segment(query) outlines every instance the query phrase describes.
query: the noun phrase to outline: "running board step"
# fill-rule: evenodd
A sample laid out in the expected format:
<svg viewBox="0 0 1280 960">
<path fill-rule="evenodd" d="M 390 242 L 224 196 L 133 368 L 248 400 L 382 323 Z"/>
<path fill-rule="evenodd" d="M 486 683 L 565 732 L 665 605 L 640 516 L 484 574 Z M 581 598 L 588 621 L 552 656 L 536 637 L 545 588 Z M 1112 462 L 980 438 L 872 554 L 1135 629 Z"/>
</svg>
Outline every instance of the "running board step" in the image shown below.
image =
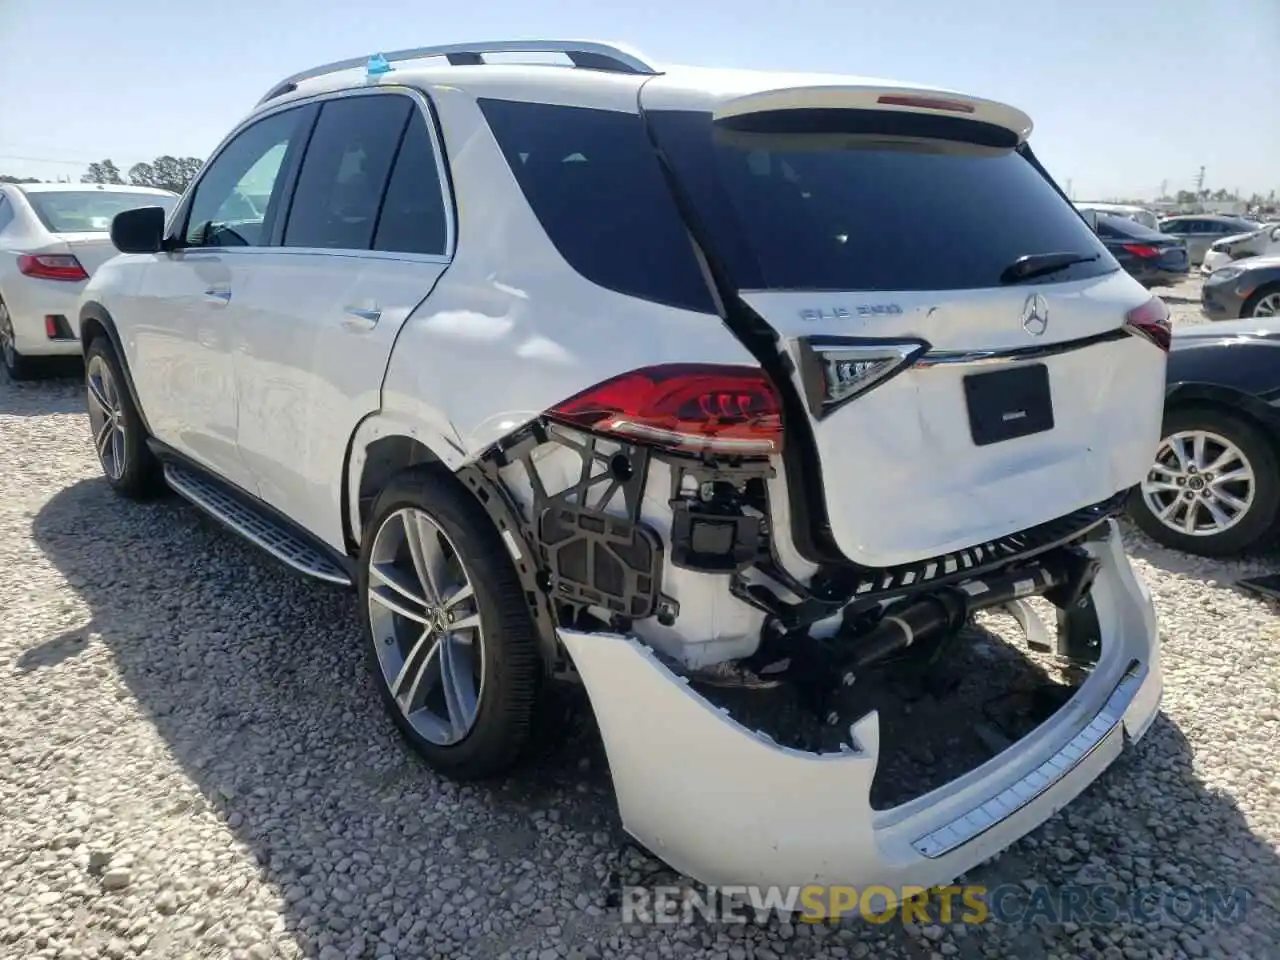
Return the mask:
<svg viewBox="0 0 1280 960">
<path fill-rule="evenodd" d="M 333 559 L 282 524 L 231 495 L 213 481 L 171 462 L 164 465 L 164 479 L 176 492 L 247 540 L 269 553 L 294 570 L 311 577 L 343 586 L 352 586 L 351 576 Z"/>
</svg>

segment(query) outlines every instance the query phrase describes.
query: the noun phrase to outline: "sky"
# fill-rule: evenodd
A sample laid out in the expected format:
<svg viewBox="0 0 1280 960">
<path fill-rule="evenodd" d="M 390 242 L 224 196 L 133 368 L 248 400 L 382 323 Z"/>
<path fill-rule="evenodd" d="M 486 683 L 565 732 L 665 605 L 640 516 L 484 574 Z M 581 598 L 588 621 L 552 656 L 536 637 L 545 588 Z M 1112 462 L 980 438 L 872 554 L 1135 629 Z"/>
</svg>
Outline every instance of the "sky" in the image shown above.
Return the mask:
<svg viewBox="0 0 1280 960">
<path fill-rule="evenodd" d="M 78 179 L 89 162 L 111 157 L 121 170 L 163 154 L 205 157 L 273 84 L 289 74 L 325 62 L 391 49 L 471 40 L 548 37 L 622 41 L 660 62 L 772 69 L 831 71 L 928 83 L 1013 104 L 1029 113 L 1035 124 L 1031 144 L 1058 181 L 1077 199 L 1153 198 L 1165 190 L 1192 189 L 1201 166 L 1206 188 L 1280 193 L 1280 0 L 707 0 L 603 0 L 463 0 L 384 0 L 368 6 L 342 0 L 0 0 L 0 174 Z"/>
</svg>

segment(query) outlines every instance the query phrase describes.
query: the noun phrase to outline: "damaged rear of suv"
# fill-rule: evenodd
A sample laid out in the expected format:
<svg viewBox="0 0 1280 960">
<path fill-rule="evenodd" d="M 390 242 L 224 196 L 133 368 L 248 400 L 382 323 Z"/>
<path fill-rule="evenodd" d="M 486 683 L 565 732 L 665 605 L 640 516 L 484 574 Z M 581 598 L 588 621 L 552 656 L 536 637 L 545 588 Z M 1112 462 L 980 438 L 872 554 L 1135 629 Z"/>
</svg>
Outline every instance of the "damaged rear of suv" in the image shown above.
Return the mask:
<svg viewBox="0 0 1280 960">
<path fill-rule="evenodd" d="M 517 758 L 550 680 L 581 681 L 600 724 L 625 829 L 673 866 L 707 883 L 941 884 L 1003 848 L 1069 801 L 1152 722 L 1161 696 L 1158 639 L 1151 599 L 1124 556 L 1115 519 L 1128 489 L 1145 477 L 1159 434 L 1169 330 L 1165 307 L 1120 269 L 1033 155 L 1028 117 L 1010 106 L 945 91 L 853 77 L 656 67 L 611 45 L 538 41 L 400 51 L 392 63 L 444 56 L 449 66 L 393 68 L 381 57 L 360 85 L 332 77 L 356 60 L 290 77 L 261 106 L 268 118 L 319 106 L 287 140 L 289 151 L 330 147 L 354 128 L 329 103 L 402 96 L 388 189 L 361 181 L 337 220 L 271 197 L 286 239 L 295 218 L 358 225 L 361 197 L 396 197 L 397 230 L 362 273 L 333 279 L 369 255 L 345 250 L 314 277 L 347 298 L 345 330 L 306 355 L 312 426 L 242 452 L 234 466 L 293 484 L 263 482 L 258 524 L 292 522 L 337 559 L 306 570 L 358 584 L 373 672 L 399 729 L 435 768 L 458 778 L 497 775 Z M 1013 615 L 1029 655 L 1071 665 L 1071 679 L 973 763 L 943 764 L 911 792 L 887 790 L 883 772 L 914 737 L 910 710 L 881 713 L 884 692 L 920 680 L 942 702 L 958 680 L 980 679 L 973 619 L 994 610 Z M 385 311 L 358 284 L 400 268 L 414 249 L 431 281 L 415 307 Z M 566 52 L 574 70 L 485 63 L 487 53 Z M 415 129 L 422 176 L 439 174 L 444 198 L 421 199 L 405 159 Z M 166 479 L 207 509 L 222 494 L 188 480 L 166 459 Z M 303 409 L 276 402 L 269 411 L 226 418 L 261 431 Z M 405 245 L 424 209 L 439 219 L 435 247 Z M 342 464 L 309 465 L 341 435 Z M 307 159 L 281 182 L 312 185 Z M 289 384 L 294 347 L 270 375 Z M 259 506 L 238 493 L 228 522 Z M 354 370 L 379 369 L 380 384 L 358 383 Z M 179 433 L 149 440 L 163 458 Z M 309 243 L 287 266 L 326 254 Z"/>
<path fill-rule="evenodd" d="M 496 138 L 541 223 L 567 260 L 595 268 L 602 254 L 575 249 L 562 220 L 616 217 L 618 248 L 661 216 L 680 223 L 725 327 L 758 363 L 641 365 L 568 397 L 501 442 L 471 469 L 504 494 L 544 563 L 550 620 L 592 697 L 627 830 L 675 867 L 711 883 L 941 883 L 1002 848 L 1080 791 L 1152 719 L 1159 697 L 1158 641 L 1150 601 L 1123 554 L 1113 516 L 1144 469 L 1157 434 L 1169 327 L 1164 306 L 1124 274 L 1072 209 L 1025 144 L 1030 122 L 1014 109 L 966 97 L 849 80 L 679 71 L 655 78 L 641 88 L 639 117 L 533 103 L 484 108 Z M 872 800 L 883 732 L 876 712 L 849 715 L 859 684 L 884 684 L 933 655 L 985 609 L 1013 612 L 1032 648 L 1072 662 L 1077 679 L 1024 737 L 975 770 L 881 811 Z M 829 734 L 805 735 L 806 722 L 749 703 L 780 683 Z M 624 172 L 652 167 L 652 195 L 620 199 Z M 599 202 L 568 213 L 579 177 Z M 546 185 L 530 167 L 549 158 L 559 169 Z M 1027 602 L 1038 596 L 1050 603 L 1049 623 Z M 724 687 L 761 691 L 726 701 Z M 643 294 L 661 300 L 665 279 Z M 638 239 L 636 257 L 658 246 Z"/>
</svg>

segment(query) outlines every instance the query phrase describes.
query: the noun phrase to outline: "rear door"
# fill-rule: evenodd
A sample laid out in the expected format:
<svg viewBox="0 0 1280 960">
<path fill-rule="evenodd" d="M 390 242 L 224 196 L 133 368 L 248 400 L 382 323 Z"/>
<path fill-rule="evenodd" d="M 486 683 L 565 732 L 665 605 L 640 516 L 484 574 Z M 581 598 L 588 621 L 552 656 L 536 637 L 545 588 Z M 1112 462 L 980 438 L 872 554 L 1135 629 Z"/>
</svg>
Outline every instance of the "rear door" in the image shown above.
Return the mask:
<svg viewBox="0 0 1280 960">
<path fill-rule="evenodd" d="M 449 261 L 453 234 L 450 204 L 444 189 L 443 169 L 427 101 L 416 93 L 376 91 L 345 95 L 323 103 L 300 170 L 279 245 L 259 256 L 237 297 L 235 355 L 239 448 L 265 501 L 332 545 L 343 546 L 339 492 L 347 444 L 360 420 L 380 407 L 381 387 L 391 349 L 404 322 L 431 291 Z"/>
<path fill-rule="evenodd" d="M 1119 268 L 1095 235 L 1004 128 L 942 116 L 866 109 L 867 94 L 858 91 L 858 109 L 830 109 L 836 94 L 827 88 L 794 99 L 822 107 L 777 109 L 787 98 L 773 91 L 768 112 L 723 111 L 728 123 L 703 112 L 650 108 L 645 114 L 693 206 L 725 274 L 746 304 L 778 333 L 804 406 L 813 447 L 791 430 L 785 442 L 795 457 L 817 456 L 830 534 L 845 557 L 868 566 L 886 566 L 932 557 L 1021 530 L 1110 497 L 1143 477 L 1158 436 L 1165 355 L 1154 345 L 1123 333 L 1126 314 L 1150 296 Z M 1060 258 L 1060 269 L 1022 278 L 1009 269 L 1023 257 Z"/>
</svg>

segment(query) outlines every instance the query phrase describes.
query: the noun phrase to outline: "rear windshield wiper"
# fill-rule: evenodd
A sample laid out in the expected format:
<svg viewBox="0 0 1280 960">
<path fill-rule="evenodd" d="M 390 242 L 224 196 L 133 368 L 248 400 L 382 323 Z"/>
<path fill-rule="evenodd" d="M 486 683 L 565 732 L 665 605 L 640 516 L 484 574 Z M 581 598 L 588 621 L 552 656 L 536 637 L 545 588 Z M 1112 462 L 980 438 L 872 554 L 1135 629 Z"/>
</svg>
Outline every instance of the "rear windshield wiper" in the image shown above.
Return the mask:
<svg viewBox="0 0 1280 960">
<path fill-rule="evenodd" d="M 1021 256 L 1001 273 L 1000 282 L 1004 284 L 1010 284 L 1053 273 L 1075 264 L 1091 262 L 1098 259 L 1098 254 L 1091 255 L 1069 252 L 1049 252 Z"/>
</svg>

